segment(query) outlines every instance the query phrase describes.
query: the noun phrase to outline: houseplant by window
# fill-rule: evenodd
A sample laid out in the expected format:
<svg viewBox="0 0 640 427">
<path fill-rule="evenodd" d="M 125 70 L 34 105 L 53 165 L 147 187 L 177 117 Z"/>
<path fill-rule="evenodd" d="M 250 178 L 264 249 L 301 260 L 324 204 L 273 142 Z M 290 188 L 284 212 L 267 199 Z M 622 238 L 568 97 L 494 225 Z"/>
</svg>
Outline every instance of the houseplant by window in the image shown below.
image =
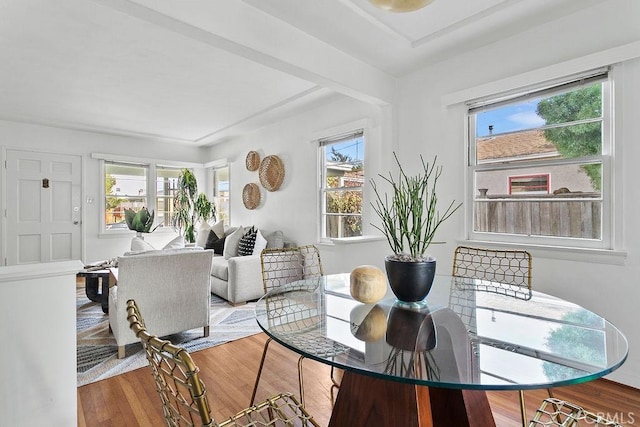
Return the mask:
<svg viewBox="0 0 640 427">
<path fill-rule="evenodd" d="M 181 171 L 178 180 L 178 188 L 174 200 L 174 204 L 175 214 L 173 219 L 174 226 L 178 228 L 179 234 L 183 235 L 186 241 L 190 243 L 194 243 L 196 239 L 195 232 L 195 226 L 197 222 L 201 220 L 205 221 L 215 217 L 216 213 L 215 204 L 208 200 L 207 196 L 203 193 L 198 193 L 197 182 L 193 172 L 186 168 Z"/>
<path fill-rule="evenodd" d="M 132 209 L 126 208 L 124 210 L 126 223 L 129 229 L 137 232 L 138 236 L 142 238 L 142 233 L 149 233 L 155 230 L 158 226 L 158 225 L 151 230 L 154 220 L 154 211 L 149 212 L 147 208 L 143 207 L 137 212 Z"/>
<path fill-rule="evenodd" d="M 377 198 L 370 204 L 382 221 L 382 225 L 371 224 L 385 235 L 393 254 L 385 258 L 385 266 L 391 288 L 399 301 L 409 303 L 418 303 L 424 300 L 431 288 L 435 273 L 436 259 L 426 253 L 439 226 L 452 215 L 462 204 L 456 204 L 454 199 L 442 214 L 438 209 L 437 182 L 442 172 L 442 166 L 437 166 L 437 155 L 431 164 L 425 162 L 421 155 L 422 171 L 412 176 L 407 176 L 394 151 L 394 157 L 399 170 L 397 179 L 390 172 L 388 176 L 378 175 L 391 186 L 391 193 L 381 194 L 373 178 L 370 182 Z"/>
</svg>

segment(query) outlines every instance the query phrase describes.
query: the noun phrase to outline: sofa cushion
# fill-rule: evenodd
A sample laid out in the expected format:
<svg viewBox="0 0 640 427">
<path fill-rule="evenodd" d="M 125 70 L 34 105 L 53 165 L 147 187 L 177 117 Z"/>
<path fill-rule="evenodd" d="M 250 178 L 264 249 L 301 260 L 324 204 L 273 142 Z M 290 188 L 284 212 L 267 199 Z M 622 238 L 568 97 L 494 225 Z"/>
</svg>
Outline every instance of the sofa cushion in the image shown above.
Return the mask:
<svg viewBox="0 0 640 427">
<path fill-rule="evenodd" d="M 179 235 L 166 244 L 162 249 L 164 250 L 173 249 L 178 249 L 186 247 L 185 246 L 184 236 Z"/>
<path fill-rule="evenodd" d="M 196 246 L 202 247 L 204 248 L 207 240 L 208 238 L 209 232 L 211 229 L 211 227 L 209 223 L 205 221 L 203 221 L 200 225 L 197 231 L 195 243 Z"/>
<path fill-rule="evenodd" d="M 258 230 L 256 234 L 255 242 L 253 250 L 253 255 L 257 255 L 261 254 L 262 250 L 266 248 L 268 243 L 267 241 L 260 230 Z"/>
<path fill-rule="evenodd" d="M 233 233 L 227 236 L 225 240 L 223 254 L 225 259 L 230 259 L 228 258 L 234 257 L 238 255 L 238 248 L 240 240 L 243 236 L 245 232 L 243 227 L 239 226 Z"/>
<path fill-rule="evenodd" d="M 252 255 L 256 239 L 257 230 L 252 226 L 242 237 L 239 242 L 238 249 L 238 256 L 245 256 Z"/>
<path fill-rule="evenodd" d="M 263 235 L 267 241 L 266 249 L 267 248 L 280 248 L 284 247 L 284 239 L 283 232 L 279 230 L 275 231 L 271 233 Z"/>
<path fill-rule="evenodd" d="M 131 252 L 145 251 L 154 250 L 155 248 L 151 245 L 143 240 L 142 238 L 136 236 L 132 238 L 131 245 Z"/>
<path fill-rule="evenodd" d="M 216 277 L 227 282 L 228 278 L 228 260 L 223 257 L 214 257 L 212 262 L 211 275 Z"/>
</svg>

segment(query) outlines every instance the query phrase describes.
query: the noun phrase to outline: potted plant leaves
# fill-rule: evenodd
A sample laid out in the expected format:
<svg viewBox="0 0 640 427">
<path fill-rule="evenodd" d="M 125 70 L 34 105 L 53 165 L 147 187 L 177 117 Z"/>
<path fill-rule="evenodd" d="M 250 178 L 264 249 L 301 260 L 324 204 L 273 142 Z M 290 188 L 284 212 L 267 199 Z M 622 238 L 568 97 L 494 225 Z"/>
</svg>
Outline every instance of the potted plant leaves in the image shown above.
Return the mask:
<svg viewBox="0 0 640 427">
<path fill-rule="evenodd" d="M 214 203 L 208 200 L 207 196 L 203 193 L 198 193 L 197 182 L 193 172 L 186 168 L 181 171 L 178 180 L 178 189 L 174 199 L 174 204 L 175 214 L 173 220 L 174 226 L 178 228 L 179 234 L 183 235 L 186 241 L 190 243 L 194 243 L 196 239 L 195 232 L 195 226 L 197 222 L 201 220 L 205 221 L 215 217 L 216 213 L 216 208 Z"/>
<path fill-rule="evenodd" d="M 373 178 L 371 182 L 376 198 L 371 204 L 374 210 L 382 221 L 381 225 L 371 224 L 385 235 L 393 254 L 385 258 L 385 266 L 391 288 L 399 301 L 409 303 L 421 303 L 426 297 L 431 288 L 435 273 L 436 259 L 426 253 L 439 226 L 452 215 L 462 204 L 456 204 L 454 199 L 442 214 L 438 209 L 437 182 L 442 173 L 442 166 L 436 166 L 437 155 L 431 164 L 425 162 L 421 155 L 422 172 L 408 177 L 394 152 L 394 157 L 399 170 L 397 178 L 393 177 L 390 172 L 388 176 L 378 175 L 392 187 L 390 193 L 381 194 Z"/>
<path fill-rule="evenodd" d="M 149 212 L 147 208 L 145 206 L 136 212 L 132 209 L 126 208 L 124 210 L 126 223 L 129 229 L 137 232 L 138 237 L 142 237 L 141 233 L 149 233 L 155 230 L 159 226 L 157 225 L 152 230 L 151 227 L 153 226 L 154 218 L 154 211 Z"/>
</svg>

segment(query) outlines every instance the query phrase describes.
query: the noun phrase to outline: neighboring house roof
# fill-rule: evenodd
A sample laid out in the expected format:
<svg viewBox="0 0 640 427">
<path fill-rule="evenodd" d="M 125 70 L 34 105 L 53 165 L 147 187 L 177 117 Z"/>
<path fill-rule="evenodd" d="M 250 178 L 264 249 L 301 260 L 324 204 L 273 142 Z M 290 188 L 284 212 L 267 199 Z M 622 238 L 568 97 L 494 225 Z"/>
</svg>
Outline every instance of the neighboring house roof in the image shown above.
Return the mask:
<svg viewBox="0 0 640 427">
<path fill-rule="evenodd" d="M 519 132 L 485 137 L 477 139 L 477 157 L 478 161 L 504 160 L 508 159 L 521 159 L 535 157 L 554 157 L 559 155 L 554 144 L 546 139 L 542 130 L 533 130 L 531 131 Z"/>
</svg>

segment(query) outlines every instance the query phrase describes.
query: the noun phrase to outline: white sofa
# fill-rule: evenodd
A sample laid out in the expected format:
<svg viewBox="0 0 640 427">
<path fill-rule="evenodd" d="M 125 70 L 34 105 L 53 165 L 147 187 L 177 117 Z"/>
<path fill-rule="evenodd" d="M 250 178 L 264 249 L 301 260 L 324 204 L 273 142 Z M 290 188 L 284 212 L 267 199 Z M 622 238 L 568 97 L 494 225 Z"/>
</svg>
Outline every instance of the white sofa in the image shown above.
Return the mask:
<svg viewBox="0 0 640 427">
<path fill-rule="evenodd" d="M 225 256 L 217 255 L 213 258 L 211 272 L 211 293 L 216 295 L 226 300 L 232 305 L 238 305 L 264 296 L 261 262 L 259 253 L 245 256 L 237 256 L 237 249 L 229 249 L 225 242 Z M 282 247 L 292 245 L 285 241 L 282 231 L 267 232 L 260 230 L 267 241 L 267 248 Z M 233 227 L 224 231 L 226 237 L 232 234 L 237 228 Z"/>
<path fill-rule="evenodd" d="M 210 309 L 210 285 L 213 250 L 194 250 L 175 249 L 148 251 L 136 254 L 130 253 L 119 258 L 117 285 L 111 288 L 109 294 L 109 322 L 118 346 L 118 358 L 125 357 L 125 345 L 140 341 L 129 328 L 126 311 L 126 304 L 129 299 L 134 299 L 140 309 L 149 332 L 158 336 L 164 336 L 196 328 L 203 327 L 204 337 L 209 335 Z"/>
</svg>

